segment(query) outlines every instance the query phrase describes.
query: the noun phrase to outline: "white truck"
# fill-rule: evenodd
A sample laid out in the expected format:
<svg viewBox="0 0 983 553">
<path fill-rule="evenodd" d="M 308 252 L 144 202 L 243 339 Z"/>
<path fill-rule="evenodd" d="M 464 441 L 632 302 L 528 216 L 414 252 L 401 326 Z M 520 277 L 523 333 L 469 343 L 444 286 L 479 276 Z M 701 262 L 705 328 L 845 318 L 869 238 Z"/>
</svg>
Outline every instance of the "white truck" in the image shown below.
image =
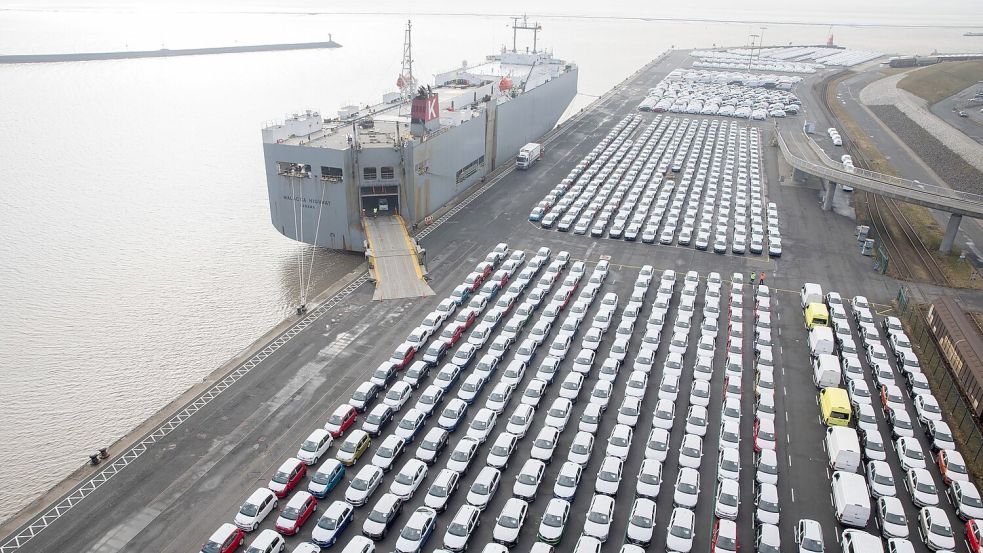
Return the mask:
<svg viewBox="0 0 983 553">
<path fill-rule="evenodd" d="M 516 167 L 519 169 L 526 169 L 542 157 L 543 151 L 543 145 L 539 143 L 528 143 L 520 149 L 516 159 Z"/>
<path fill-rule="evenodd" d="M 834 426 L 826 428 L 825 446 L 827 451 L 829 466 L 834 470 L 855 473 L 860 466 L 861 456 L 859 438 L 855 429 L 841 426 Z"/>
<path fill-rule="evenodd" d="M 835 343 L 832 328 L 823 326 L 817 326 L 809 331 L 809 339 L 810 355 L 814 358 L 824 354 L 833 354 Z"/>
<path fill-rule="evenodd" d="M 839 387 L 841 380 L 841 370 L 837 356 L 829 353 L 825 353 L 812 357 L 814 383 L 818 389 L 829 387 Z"/>
<path fill-rule="evenodd" d="M 801 308 L 804 309 L 811 303 L 824 303 L 823 294 L 822 289 L 819 284 L 813 283 L 805 283 L 800 290 L 800 300 Z"/>
<path fill-rule="evenodd" d="M 870 517 L 871 509 L 869 489 L 863 475 L 841 471 L 835 471 L 832 476 L 832 481 L 831 485 L 835 516 L 838 522 L 843 525 L 859 528 L 866 528 Z"/>
</svg>

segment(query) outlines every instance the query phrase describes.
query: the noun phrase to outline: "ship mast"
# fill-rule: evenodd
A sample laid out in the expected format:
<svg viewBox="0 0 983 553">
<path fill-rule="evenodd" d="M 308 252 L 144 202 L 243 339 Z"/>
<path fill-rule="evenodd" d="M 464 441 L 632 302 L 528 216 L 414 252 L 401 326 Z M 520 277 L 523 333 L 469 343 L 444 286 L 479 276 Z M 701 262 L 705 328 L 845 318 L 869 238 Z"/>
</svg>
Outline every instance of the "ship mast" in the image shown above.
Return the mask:
<svg viewBox="0 0 983 553">
<path fill-rule="evenodd" d="M 530 26 L 528 23 L 528 19 L 526 15 L 521 16 L 522 21 L 522 25 L 517 24 L 520 18 L 516 16 L 512 16 L 513 22 L 513 47 L 512 52 L 517 52 L 517 30 L 529 30 L 533 31 L 533 47 L 532 52 L 533 54 L 537 53 L 537 45 L 538 31 L 542 29 L 541 25 L 537 22 Z"/>
<path fill-rule="evenodd" d="M 397 80 L 397 86 L 404 98 L 410 98 L 415 94 L 417 87 L 417 81 L 413 75 L 412 70 L 411 37 L 411 20 L 408 20 L 406 29 L 404 35 L 404 43 L 401 72 Z"/>
</svg>

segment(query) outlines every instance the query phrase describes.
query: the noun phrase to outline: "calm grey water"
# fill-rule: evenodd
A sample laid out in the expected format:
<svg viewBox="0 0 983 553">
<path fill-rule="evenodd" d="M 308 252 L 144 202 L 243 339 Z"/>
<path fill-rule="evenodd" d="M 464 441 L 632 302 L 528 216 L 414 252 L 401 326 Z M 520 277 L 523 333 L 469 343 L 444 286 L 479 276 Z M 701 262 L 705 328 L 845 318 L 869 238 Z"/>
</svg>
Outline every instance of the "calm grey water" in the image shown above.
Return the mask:
<svg viewBox="0 0 983 553">
<path fill-rule="evenodd" d="M 280 236 L 269 224 L 259 129 L 264 122 L 307 107 L 331 113 L 343 104 L 374 101 L 393 86 L 400 64 L 405 3 L 387 1 L 354 7 L 386 15 L 330 14 L 316 1 L 269 6 L 259 2 L 201 3 L 188 1 L 157 10 L 152 3 L 49 4 L 45 9 L 0 3 L 0 53 L 21 53 L 168 48 L 324 40 L 330 32 L 342 49 L 161 59 L 0 67 L 0 421 L 0 522 L 81 465 L 90 451 L 113 442 L 285 317 L 296 302 L 298 286 L 296 255 L 310 251 Z M 983 19 L 967 0 L 936 3 L 927 19 L 921 2 L 884 2 L 889 8 L 840 0 L 822 3 L 826 11 L 774 12 L 766 1 L 742 2 L 740 12 L 721 0 L 654 10 L 639 3 L 600 8 L 553 1 L 536 4 L 544 30 L 540 42 L 581 65 L 581 93 L 571 110 L 577 110 L 669 46 L 686 47 L 746 43 L 749 32 L 764 33 L 766 44 L 824 43 L 829 24 L 781 24 L 774 21 L 839 22 L 833 30 L 838 43 L 857 48 L 912 52 L 983 50 L 983 40 L 961 37 L 967 28 L 941 28 L 945 25 L 983 25 Z M 425 3 L 414 16 L 416 73 L 423 80 L 464 60 L 478 60 L 512 39 L 506 15 L 522 11 L 524 4 L 510 0 L 484 9 L 495 14 L 463 15 L 458 2 Z M 317 251 L 314 275 L 329 267 L 354 266 L 357 257 Z M 639 17 L 767 20 L 766 24 L 645 21 Z M 845 26 L 880 22 L 917 28 Z M 314 276 L 316 290 L 328 284 Z"/>
</svg>

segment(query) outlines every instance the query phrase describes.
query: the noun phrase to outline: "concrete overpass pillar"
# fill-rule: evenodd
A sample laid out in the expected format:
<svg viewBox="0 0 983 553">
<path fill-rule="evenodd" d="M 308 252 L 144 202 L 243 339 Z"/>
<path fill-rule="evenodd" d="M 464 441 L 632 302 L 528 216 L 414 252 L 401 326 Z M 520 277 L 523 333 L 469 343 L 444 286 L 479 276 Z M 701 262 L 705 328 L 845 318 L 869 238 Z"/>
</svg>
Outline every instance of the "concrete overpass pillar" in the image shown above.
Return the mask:
<svg viewBox="0 0 983 553">
<path fill-rule="evenodd" d="M 939 249 L 939 252 L 947 256 L 951 252 L 961 221 L 962 215 L 953 213 L 955 214 L 951 214 Z"/>
<path fill-rule="evenodd" d="M 834 194 L 837 186 L 835 182 L 825 180 L 823 181 L 826 186 L 826 188 L 822 205 L 822 209 L 825 211 L 830 211 L 832 208 Z"/>
</svg>

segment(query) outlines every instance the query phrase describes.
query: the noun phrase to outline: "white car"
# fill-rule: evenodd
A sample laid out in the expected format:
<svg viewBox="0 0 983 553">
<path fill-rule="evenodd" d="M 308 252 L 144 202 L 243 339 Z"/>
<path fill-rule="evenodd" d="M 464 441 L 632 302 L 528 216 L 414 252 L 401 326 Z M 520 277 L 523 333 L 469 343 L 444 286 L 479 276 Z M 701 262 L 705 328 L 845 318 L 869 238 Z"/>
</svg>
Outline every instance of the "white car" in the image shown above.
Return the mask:
<svg viewBox="0 0 983 553">
<path fill-rule="evenodd" d="M 542 520 L 538 531 L 537 538 L 541 541 L 548 544 L 555 545 L 559 543 L 562 538 L 565 527 L 568 521 L 571 508 L 570 503 L 566 500 L 554 497 L 549 502 L 544 510 Z"/>
<path fill-rule="evenodd" d="M 867 481 L 872 497 L 892 497 L 896 496 L 896 487 L 894 479 L 889 466 L 885 461 L 872 460 L 867 462 L 865 469 Z"/>
<path fill-rule="evenodd" d="M 594 387 L 591 392 L 589 399 L 590 403 L 594 403 L 598 405 L 602 408 L 602 411 L 606 410 L 608 404 L 613 393 L 614 388 L 612 383 L 606 381 L 600 380 L 596 382 Z"/>
<path fill-rule="evenodd" d="M 666 549 L 671 552 L 678 553 L 688 553 L 692 550 L 695 528 L 695 516 L 692 510 L 684 507 L 675 507 L 670 518 L 668 525 L 668 531 L 666 535 Z"/>
<path fill-rule="evenodd" d="M 401 438 L 392 434 L 385 438 L 376 450 L 370 462 L 384 471 L 387 472 L 392 469 L 395 463 L 403 453 L 406 447 L 406 442 Z"/>
<path fill-rule="evenodd" d="M 509 419 L 506 427 L 506 431 L 520 438 L 524 437 L 531 426 L 535 412 L 534 408 L 527 404 L 520 404 L 515 409 Z"/>
<path fill-rule="evenodd" d="M 469 489 L 466 500 L 468 504 L 472 505 L 482 510 L 485 509 L 497 490 L 501 479 L 501 472 L 493 467 L 485 466 L 481 470 Z"/>
<path fill-rule="evenodd" d="M 499 381 L 499 385 L 503 384 L 507 384 L 512 386 L 516 386 L 520 383 L 524 376 L 527 366 L 526 362 L 524 362 L 513 359 L 505 369 L 502 374 Z"/>
<path fill-rule="evenodd" d="M 317 463 L 320 458 L 326 453 L 333 443 L 333 439 L 329 431 L 324 429 L 315 429 L 302 444 L 298 452 L 296 457 L 309 466 Z"/>
<path fill-rule="evenodd" d="M 717 476 L 718 481 L 723 480 L 730 480 L 739 481 L 740 471 L 740 457 L 738 451 L 732 448 L 726 448 L 719 451 L 718 455 Z"/>
<path fill-rule="evenodd" d="M 274 492 L 267 488 L 257 488 L 245 501 L 240 508 L 234 519 L 234 525 L 246 532 L 254 532 L 267 516 L 277 508 L 278 501 Z"/>
<path fill-rule="evenodd" d="M 594 404 L 588 404 L 585 408 L 578 424 L 578 430 L 594 433 L 598 431 L 601 419 L 603 414 L 599 406 Z"/>
<path fill-rule="evenodd" d="M 582 476 L 583 468 L 581 465 L 569 461 L 562 464 L 557 477 L 553 491 L 554 496 L 568 501 L 574 498 Z"/>
<path fill-rule="evenodd" d="M 641 413 L 641 399 L 634 397 L 625 397 L 621 405 L 618 410 L 617 422 L 622 425 L 626 425 L 634 429 L 637 424 Z"/>
<path fill-rule="evenodd" d="M 769 450 L 765 450 L 756 456 L 755 467 L 755 481 L 759 483 L 766 483 L 777 484 L 778 480 L 778 462 L 776 452 Z"/>
<path fill-rule="evenodd" d="M 469 466 L 477 452 L 480 445 L 479 440 L 469 437 L 463 437 L 457 444 L 451 453 L 446 465 L 446 468 L 453 470 L 461 474 L 467 472 Z"/>
<path fill-rule="evenodd" d="M 709 381 L 694 380 L 692 386 L 689 398 L 689 403 L 693 406 L 708 407 L 710 402 L 710 395 L 711 391 Z"/>
<path fill-rule="evenodd" d="M 909 534 L 908 524 L 902 503 L 897 497 L 879 497 L 876 502 L 876 514 L 878 525 L 884 538 L 907 538 Z"/>
<path fill-rule="evenodd" d="M 585 519 L 583 529 L 583 535 L 594 538 L 602 542 L 606 542 L 609 536 L 611 524 L 613 518 L 615 503 L 614 499 L 609 496 L 599 494 L 595 494 L 592 500 Z"/>
<path fill-rule="evenodd" d="M 917 507 L 930 506 L 935 506 L 939 504 L 939 500 L 938 491 L 935 485 L 934 480 L 930 472 L 924 468 L 912 468 L 907 470 L 905 477 L 905 486 L 911 496 L 912 501 Z"/>
<path fill-rule="evenodd" d="M 366 504 L 381 482 L 384 474 L 382 469 L 374 465 L 367 465 L 362 467 L 352 480 L 344 495 L 345 501 L 352 505 L 357 507 Z"/>
<path fill-rule="evenodd" d="M 599 348 L 603 335 L 603 331 L 598 328 L 592 327 L 587 329 L 582 340 L 581 345 L 582 349 L 585 349 L 595 351 Z"/>
<path fill-rule="evenodd" d="M 679 470 L 674 488 L 673 502 L 675 506 L 680 506 L 692 509 L 696 507 L 700 489 L 700 473 L 695 469 L 684 467 Z"/>
<path fill-rule="evenodd" d="M 570 417 L 573 405 L 571 401 L 566 398 L 560 397 L 554 400 L 547 411 L 547 415 L 545 421 L 545 425 L 562 431 L 568 422 Z"/>
<path fill-rule="evenodd" d="M 739 449 L 740 436 L 738 423 L 731 420 L 726 420 L 721 424 L 721 428 L 718 446 L 720 449 L 727 448 Z"/>
<path fill-rule="evenodd" d="M 703 440 L 699 435 L 691 434 L 685 434 L 679 452 L 679 466 L 699 469 L 702 460 L 703 450 Z"/>
<path fill-rule="evenodd" d="M 534 378 L 529 382 L 520 399 L 520 403 L 529 406 L 538 407 L 547 387 L 547 382 L 538 378 Z"/>
<path fill-rule="evenodd" d="M 946 514 L 942 509 L 935 507 L 923 507 L 919 512 L 919 533 L 926 546 L 933 551 L 938 551 L 945 550 L 950 551 L 955 549 L 955 540 L 952 527 Z"/>
<path fill-rule="evenodd" d="M 528 513 L 529 505 L 526 501 L 516 498 L 509 498 L 506 502 L 496 522 L 493 532 L 493 541 L 512 548 L 518 540 L 521 529 Z"/>
<path fill-rule="evenodd" d="M 686 433 L 696 435 L 702 438 L 706 435 L 708 427 L 708 421 L 709 417 L 708 410 L 704 407 L 697 405 L 692 405 L 689 409 L 686 419 L 686 424 L 685 429 Z"/>
<path fill-rule="evenodd" d="M 530 502 L 536 500 L 538 489 L 544 476 L 546 466 L 544 462 L 534 459 L 528 459 L 520 470 L 513 487 L 513 496 Z"/>
<path fill-rule="evenodd" d="M 498 412 L 486 407 L 479 410 L 472 420 L 467 432 L 467 436 L 475 439 L 482 443 L 487 439 L 494 428 L 497 421 Z"/>
<path fill-rule="evenodd" d="M 514 452 L 517 446 L 518 440 L 517 436 L 508 432 L 502 432 L 496 438 L 489 450 L 486 461 L 487 465 L 503 470 L 507 468 L 511 456 Z"/>
<path fill-rule="evenodd" d="M 581 389 L 585 380 L 584 375 L 576 372 L 569 372 L 561 383 L 559 394 L 560 398 L 564 398 L 571 401 L 575 401 L 579 395 Z"/>
<path fill-rule="evenodd" d="M 913 468 L 918 468 L 923 469 L 927 467 L 925 456 L 920 444 L 914 437 L 900 437 L 895 442 L 895 447 L 902 470 L 907 470 Z"/>
<path fill-rule="evenodd" d="M 652 500 L 644 498 L 639 498 L 635 500 L 629 515 L 628 524 L 626 535 L 626 541 L 630 543 L 646 546 L 651 542 L 654 532 L 656 509 L 656 504 Z"/>
<path fill-rule="evenodd" d="M 983 502 L 979 491 L 975 485 L 970 482 L 952 481 L 947 492 L 951 501 L 955 508 L 957 516 L 964 521 L 971 519 L 983 519 Z"/>
<path fill-rule="evenodd" d="M 659 400 L 656 404 L 654 411 L 654 416 L 652 424 L 655 428 L 659 428 L 667 430 L 672 430 L 675 416 L 675 403 L 665 400 Z"/>
<path fill-rule="evenodd" d="M 627 459 L 629 452 L 633 435 L 633 431 L 631 427 L 623 424 L 616 424 L 613 429 L 609 437 L 606 449 L 606 455 L 617 457 L 623 460 Z"/>
<path fill-rule="evenodd" d="M 760 484 L 756 492 L 754 501 L 755 509 L 755 519 L 758 524 L 766 524 L 779 525 L 781 507 L 780 507 L 777 487 L 773 484 Z"/>
<path fill-rule="evenodd" d="M 395 545 L 395 549 L 396 553 L 417 553 L 421 551 L 426 541 L 432 533 L 436 525 L 437 512 L 429 507 L 421 506 L 414 511 L 400 533 Z"/>
<path fill-rule="evenodd" d="M 462 474 L 449 468 L 443 468 L 437 475 L 431 484 L 424 499 L 424 505 L 434 509 L 438 512 L 442 512 L 446 509 L 453 494 L 458 488 Z"/>
<path fill-rule="evenodd" d="M 483 374 L 477 373 L 473 373 L 468 375 L 462 383 L 457 393 L 457 397 L 470 405 L 475 401 L 482 391 L 486 382 L 486 378 Z M 390 396 L 387 393 L 387 399 Z"/>
<path fill-rule="evenodd" d="M 461 506 L 451 521 L 448 526 L 443 539 L 443 545 L 445 549 L 454 552 L 462 552 L 467 549 L 470 538 L 479 525 L 481 512 L 479 509 L 471 505 L 466 504 Z"/>
<path fill-rule="evenodd" d="M 392 494 L 405 501 L 410 499 L 426 478 L 428 472 L 426 463 L 414 458 L 407 461 L 395 476 L 389 490 Z"/>
<path fill-rule="evenodd" d="M 719 518 L 723 519 L 736 520 L 738 513 L 740 500 L 739 493 L 739 485 L 737 481 L 731 480 L 723 480 L 718 482 L 717 487 L 714 513 Z"/>
<path fill-rule="evenodd" d="M 654 499 L 658 497 L 662 481 L 662 463 L 654 459 L 645 459 L 642 463 L 636 482 L 636 494 L 641 497 L 645 497 Z"/>
<path fill-rule="evenodd" d="M 597 473 L 597 479 L 595 482 L 595 492 L 612 496 L 616 495 L 622 479 L 623 460 L 617 457 L 607 456 L 602 461 Z"/>
<path fill-rule="evenodd" d="M 928 420 L 938 421 L 942 421 L 942 411 L 936 399 L 931 394 L 916 394 L 913 401 L 917 417 L 922 424 L 927 424 Z"/>
<path fill-rule="evenodd" d="M 594 435 L 588 432 L 579 431 L 575 436 L 571 444 L 568 456 L 568 460 L 577 463 L 581 465 L 586 466 L 590 459 L 594 444 Z"/>
<path fill-rule="evenodd" d="M 624 394 L 631 397 L 644 398 L 646 392 L 648 387 L 648 374 L 642 371 L 633 370 L 629 375 L 629 376 Z"/>
<path fill-rule="evenodd" d="M 386 493 L 377 501 L 363 523 L 362 530 L 363 534 L 373 539 L 383 539 L 388 533 L 389 528 L 402 511 L 403 505 L 403 501 L 391 494 Z"/>
<path fill-rule="evenodd" d="M 553 455 L 559 439 L 560 430 L 552 426 L 544 426 L 534 440 L 530 452 L 530 457 L 545 462 L 550 462 Z"/>
</svg>

